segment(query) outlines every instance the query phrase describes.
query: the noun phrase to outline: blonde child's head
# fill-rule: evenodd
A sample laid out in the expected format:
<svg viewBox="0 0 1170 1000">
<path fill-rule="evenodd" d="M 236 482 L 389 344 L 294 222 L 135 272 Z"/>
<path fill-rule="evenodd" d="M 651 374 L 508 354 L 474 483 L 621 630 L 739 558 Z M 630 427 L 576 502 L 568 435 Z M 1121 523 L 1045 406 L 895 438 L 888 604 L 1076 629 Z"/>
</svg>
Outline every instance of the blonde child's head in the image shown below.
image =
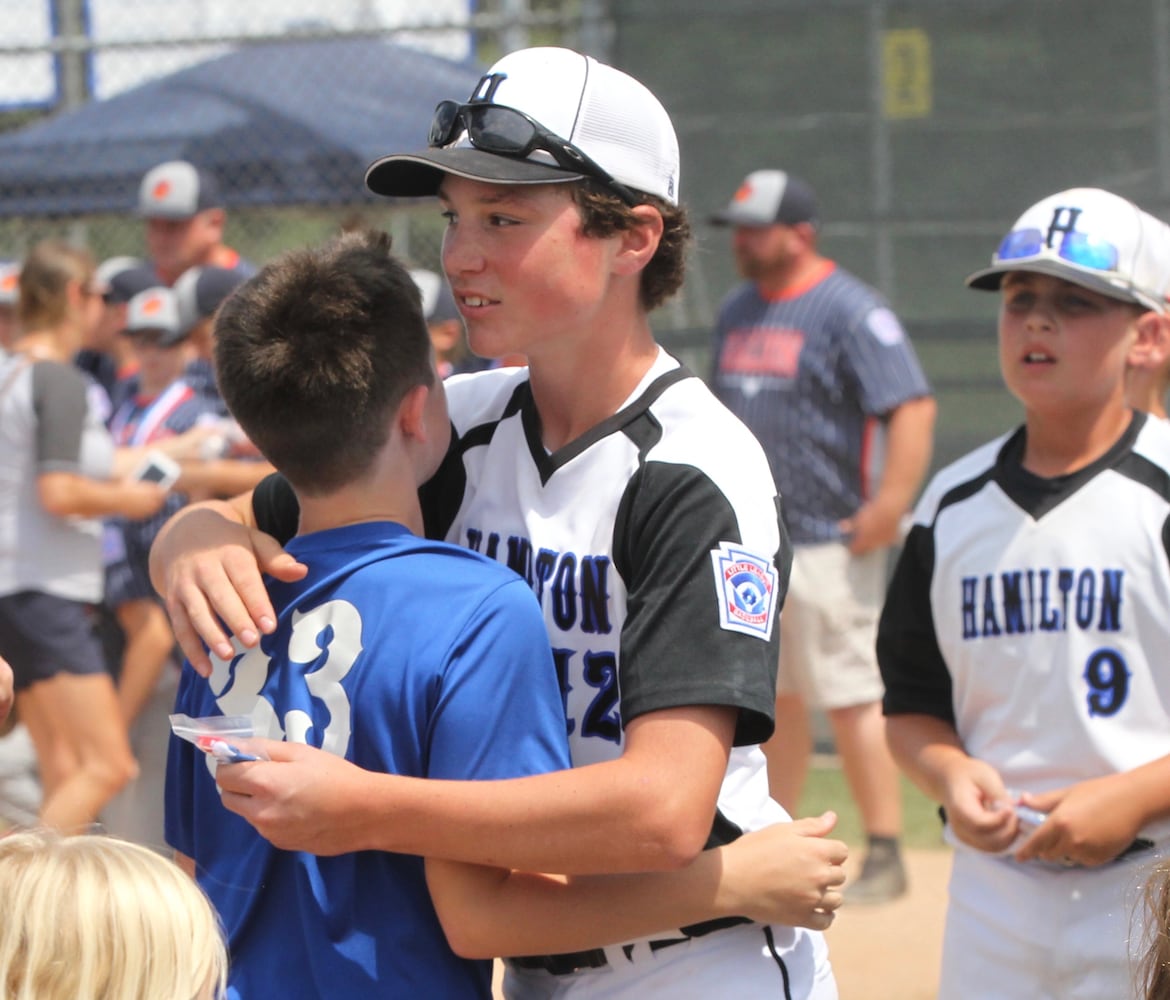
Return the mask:
<svg viewBox="0 0 1170 1000">
<path fill-rule="evenodd" d="M 143 846 L 104 836 L 63 837 L 49 830 L 33 830 L 0 837 L 0 898 L 3 902 L 3 917 L 0 921 L 0 994 L 9 1000 L 217 1000 L 224 994 L 227 960 L 220 924 L 210 904 L 196 884 L 172 862 Z"/>
<path fill-rule="evenodd" d="M 1138 995 L 1146 1000 L 1170 1000 L 1170 861 L 1162 861 L 1153 866 L 1146 882 L 1143 900 L 1144 912 L 1140 915 L 1145 927 L 1144 951 L 1138 969 Z"/>
</svg>

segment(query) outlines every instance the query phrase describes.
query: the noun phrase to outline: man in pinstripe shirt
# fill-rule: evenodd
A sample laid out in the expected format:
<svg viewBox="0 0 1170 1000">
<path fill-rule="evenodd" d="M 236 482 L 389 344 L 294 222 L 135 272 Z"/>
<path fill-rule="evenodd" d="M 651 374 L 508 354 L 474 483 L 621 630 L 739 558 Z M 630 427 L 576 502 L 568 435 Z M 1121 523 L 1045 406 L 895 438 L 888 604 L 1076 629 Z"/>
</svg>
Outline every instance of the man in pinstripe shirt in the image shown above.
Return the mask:
<svg viewBox="0 0 1170 1000">
<path fill-rule="evenodd" d="M 746 178 L 727 207 L 712 216 L 712 224 L 733 227 L 732 247 L 743 282 L 723 300 L 716 323 L 711 384 L 717 396 L 748 425 L 765 448 L 780 492 L 795 554 L 789 593 L 782 616 L 776 730 L 767 746 L 772 796 L 790 811 L 797 810 L 811 745 L 807 706 L 824 709 L 870 844 L 860 877 L 846 890 L 846 901 L 875 904 L 901 895 L 907 887 L 898 844 L 902 825 L 899 778 L 885 741 L 880 705 L 882 687 L 874 652 L 877 619 L 885 589 L 888 551 L 926 473 L 931 451 L 936 402 L 902 326 L 881 295 L 817 251 L 818 203 L 809 184 L 781 170 L 758 170 Z"/>
</svg>

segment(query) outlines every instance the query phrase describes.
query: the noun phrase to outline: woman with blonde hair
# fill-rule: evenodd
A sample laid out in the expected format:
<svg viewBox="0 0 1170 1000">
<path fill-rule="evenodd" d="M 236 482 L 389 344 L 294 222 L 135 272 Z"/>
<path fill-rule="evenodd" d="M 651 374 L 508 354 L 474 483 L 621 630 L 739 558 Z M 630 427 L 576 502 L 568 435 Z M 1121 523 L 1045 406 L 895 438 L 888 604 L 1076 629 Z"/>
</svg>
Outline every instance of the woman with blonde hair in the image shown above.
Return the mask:
<svg viewBox="0 0 1170 1000">
<path fill-rule="evenodd" d="M 224 996 L 227 960 L 220 924 L 210 904 L 196 884 L 172 862 L 145 847 L 106 836 L 65 837 L 42 828 L 0 837 L 0 899 L 4 899 L 4 918 L 0 922 L 0 994 L 8 1000 L 218 1000 Z"/>
<path fill-rule="evenodd" d="M 102 597 L 102 516 L 117 513 L 146 518 L 161 508 L 166 492 L 157 485 L 113 478 L 115 448 L 105 425 L 101 394 L 71 362 L 100 319 L 103 301 L 93 285 L 94 263 L 88 252 L 54 240 L 36 244 L 22 266 L 20 281 L 20 334 L 10 353 L 0 357 L 0 650 L 14 669 L 16 708 L 36 751 L 44 793 L 39 820 L 45 825 L 68 831 L 84 829 L 137 771 L 115 693 L 92 623 L 92 608 Z"/>
</svg>

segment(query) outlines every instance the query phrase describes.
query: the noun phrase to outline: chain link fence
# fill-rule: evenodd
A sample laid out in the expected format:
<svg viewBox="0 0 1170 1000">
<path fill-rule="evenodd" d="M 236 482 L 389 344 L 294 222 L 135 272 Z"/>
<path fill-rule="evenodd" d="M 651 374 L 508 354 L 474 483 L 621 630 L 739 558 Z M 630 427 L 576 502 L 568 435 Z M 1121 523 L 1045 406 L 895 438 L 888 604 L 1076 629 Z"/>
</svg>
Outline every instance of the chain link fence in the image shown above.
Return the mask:
<svg viewBox="0 0 1170 1000">
<path fill-rule="evenodd" d="M 779 167 L 800 173 L 817 188 L 824 212 L 822 250 L 886 293 L 908 326 L 941 399 L 936 465 L 1015 422 L 1016 405 L 1000 386 L 994 350 L 995 298 L 965 290 L 962 277 L 985 263 L 998 238 L 1027 204 L 1061 188 L 1088 184 L 1113 190 L 1170 219 L 1170 0 L 734 0 L 335 0 L 326 6 L 317 0 L 0 0 L 0 256 L 17 257 L 40 236 L 65 235 L 88 242 L 97 257 L 143 253 L 141 226 L 133 216 L 137 139 L 216 167 L 230 195 L 228 242 L 256 261 L 359 222 L 390 229 L 400 250 L 421 266 L 436 267 L 441 221 L 432 206 L 398 206 L 366 196 L 361 180 L 365 164 L 379 153 L 420 144 L 435 100 L 466 95 L 468 83 L 501 53 L 528 44 L 561 44 L 591 52 L 644 80 L 670 110 L 683 147 L 682 196 L 695 217 L 697 238 L 686 287 L 653 318 L 662 340 L 702 371 L 706 365 L 707 334 L 720 298 L 736 281 L 725 233 L 705 222 L 754 168 Z M 163 90 L 163 116 L 136 111 L 99 118 L 97 138 L 62 135 L 51 156 L 17 140 L 103 108 L 192 73 L 197 95 L 218 88 L 227 93 L 223 127 L 206 131 L 190 89 Z M 445 68 L 446 76 L 394 70 L 406 49 Z M 55 184 L 76 196 L 68 212 L 37 207 Z M 408 109 L 416 115 L 409 139 L 394 139 L 391 118 Z M 269 82 L 254 78 L 273 51 L 278 54 Z M 116 150 L 125 162 L 99 177 Z M 296 46 L 298 63 L 279 55 Z"/>
<path fill-rule="evenodd" d="M 433 205 L 396 205 L 368 194 L 362 181 L 365 168 L 378 154 L 421 145 L 436 101 L 469 94 L 483 67 L 502 52 L 527 44 L 557 44 L 596 49 L 596 17 L 589 3 L 563 6 L 503 0 L 474 9 L 469 0 L 335 0 L 327 6 L 315 0 L 190 0 L 0 0 L 0 216 L 0 258 L 20 258 L 36 240 L 54 235 L 87 244 L 97 258 L 145 254 L 143 226 L 134 214 L 138 181 L 155 162 L 186 158 L 218 175 L 228 207 L 227 242 L 248 258 L 261 263 L 282 250 L 321 239 L 343 228 L 364 224 L 392 231 L 397 250 L 418 265 L 437 269 L 442 223 Z"/>
</svg>

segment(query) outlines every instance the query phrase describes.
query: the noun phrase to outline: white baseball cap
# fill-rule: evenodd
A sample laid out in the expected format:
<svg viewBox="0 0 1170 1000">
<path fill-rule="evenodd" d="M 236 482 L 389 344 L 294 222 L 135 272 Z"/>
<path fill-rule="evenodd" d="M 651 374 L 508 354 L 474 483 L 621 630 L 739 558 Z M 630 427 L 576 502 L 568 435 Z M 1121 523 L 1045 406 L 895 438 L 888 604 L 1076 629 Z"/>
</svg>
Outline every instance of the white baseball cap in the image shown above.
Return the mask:
<svg viewBox="0 0 1170 1000">
<path fill-rule="evenodd" d="M 656 97 L 636 79 L 591 57 L 564 48 L 542 47 L 520 50 L 502 58 L 480 79 L 467 104 L 471 106 L 483 104 L 517 110 L 584 154 L 620 184 L 677 205 L 679 193 L 679 150 L 675 132 L 668 114 Z M 544 149 L 534 148 L 523 157 L 477 148 L 469 137 L 465 121 L 452 118 L 453 134 L 422 152 L 391 154 L 374 161 L 366 173 L 366 185 L 373 193 L 395 197 L 422 197 L 436 194 L 444 172 L 491 183 L 522 184 L 558 183 L 593 176 L 589 169 L 569 168 Z M 451 109 L 454 102 L 443 102 L 437 110 Z"/>
<path fill-rule="evenodd" d="M 726 207 L 710 216 L 711 224 L 756 227 L 764 227 L 779 224 L 792 226 L 801 223 L 818 224 L 819 212 L 815 194 L 811 186 L 801 178 L 781 170 L 768 169 L 753 172 L 745 178 Z"/>
<path fill-rule="evenodd" d="M 179 220 L 189 219 L 205 210 L 223 206 L 219 186 L 213 175 L 184 160 L 175 160 L 159 164 L 148 171 L 140 182 L 138 200 L 138 213 L 141 217 Z"/>
<path fill-rule="evenodd" d="M 1075 188 L 1047 197 L 1024 212 L 994 252 L 991 266 L 969 275 L 965 283 L 972 288 L 997 291 L 1006 272 L 1029 271 L 1063 279 L 1118 300 L 1135 303 L 1161 313 L 1167 312 L 1166 292 L 1170 286 L 1170 227 L 1118 195 L 1098 188 Z"/>
</svg>

